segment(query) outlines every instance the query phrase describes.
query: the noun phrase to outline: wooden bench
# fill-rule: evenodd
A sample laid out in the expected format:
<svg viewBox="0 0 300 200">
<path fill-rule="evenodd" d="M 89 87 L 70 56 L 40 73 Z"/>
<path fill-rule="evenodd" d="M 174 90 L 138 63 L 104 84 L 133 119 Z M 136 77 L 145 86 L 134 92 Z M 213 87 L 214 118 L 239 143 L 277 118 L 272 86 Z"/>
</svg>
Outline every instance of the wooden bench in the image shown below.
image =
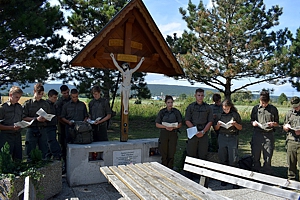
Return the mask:
<svg viewBox="0 0 300 200">
<path fill-rule="evenodd" d="M 206 177 L 211 178 L 233 184 L 259 191 L 280 197 L 288 199 L 300 199 L 300 194 L 296 192 L 300 190 L 300 183 L 296 181 L 293 181 L 273 176 L 263 174 L 251 171 L 241 169 L 216 163 L 194 158 L 187 156 L 185 160 L 184 169 L 186 171 L 201 175 L 200 182 L 202 185 L 206 182 L 205 179 Z"/>
<path fill-rule="evenodd" d="M 153 199 L 159 199 L 157 200 L 166 199 L 206 199 L 210 200 L 212 199 L 217 200 L 228 199 L 227 197 L 223 197 L 193 181 L 174 171 L 156 162 L 148 162 L 150 163 L 124 165 L 116 166 L 109 166 L 100 167 L 100 170 L 104 175 L 107 178 L 108 182 L 112 184 L 125 199 L 146 199 L 144 200 Z"/>
</svg>

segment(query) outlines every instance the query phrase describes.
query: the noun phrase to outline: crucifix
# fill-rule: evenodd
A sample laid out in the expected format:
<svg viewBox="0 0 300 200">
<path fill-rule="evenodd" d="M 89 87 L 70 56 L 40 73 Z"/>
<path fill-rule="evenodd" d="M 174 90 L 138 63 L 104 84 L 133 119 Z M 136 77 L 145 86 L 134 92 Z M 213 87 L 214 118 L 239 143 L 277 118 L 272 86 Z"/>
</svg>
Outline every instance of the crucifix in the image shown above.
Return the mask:
<svg viewBox="0 0 300 200">
<path fill-rule="evenodd" d="M 128 115 L 129 109 L 129 99 L 130 95 L 131 83 L 132 74 L 139 69 L 139 68 L 144 60 L 144 57 L 142 57 L 140 61 L 136 66 L 135 68 L 131 69 L 130 68 L 128 63 L 123 63 L 121 68 L 120 66 L 119 66 L 115 58 L 113 53 L 110 54 L 114 64 L 117 68 L 122 74 L 121 94 L 122 96 L 122 104 L 123 112 L 121 112 L 125 115 Z"/>
<path fill-rule="evenodd" d="M 120 136 L 120 141 L 125 143 L 128 139 L 129 111 L 129 107 L 128 105 L 130 93 L 132 73 L 136 71 L 164 74 L 169 77 L 183 75 L 183 71 L 162 35 L 153 20 L 147 9 L 141 0 L 131 0 L 84 48 L 69 62 L 73 66 L 93 67 L 108 70 L 112 69 L 113 70 L 118 69 L 122 75 L 123 80 L 121 84 L 121 92 L 122 96 L 121 101 L 122 109 L 121 113 Z"/>
<path fill-rule="evenodd" d="M 116 68 L 120 71 L 122 75 L 121 92 L 121 126 L 120 141 L 125 143 L 128 139 L 128 127 L 129 115 L 128 117 L 129 109 L 129 99 L 130 95 L 131 83 L 132 74 L 139 69 L 145 59 L 146 58 L 142 57 L 138 64 L 132 69 L 130 68 L 129 63 L 125 62 L 120 66 L 117 61 L 113 53 L 110 53 L 110 56 Z M 136 59 L 127 59 L 133 62 L 137 62 L 137 56 L 131 55 L 117 54 L 117 56 L 133 57 Z"/>
</svg>

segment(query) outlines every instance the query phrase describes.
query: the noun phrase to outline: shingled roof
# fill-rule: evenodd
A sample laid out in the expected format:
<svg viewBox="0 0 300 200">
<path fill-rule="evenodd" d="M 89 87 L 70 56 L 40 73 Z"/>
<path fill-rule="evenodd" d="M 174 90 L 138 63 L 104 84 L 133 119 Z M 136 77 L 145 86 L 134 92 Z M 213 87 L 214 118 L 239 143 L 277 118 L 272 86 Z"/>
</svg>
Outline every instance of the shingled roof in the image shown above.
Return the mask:
<svg viewBox="0 0 300 200">
<path fill-rule="evenodd" d="M 184 73 L 163 37 L 151 16 L 144 4 L 141 0 L 132 0 L 81 50 L 70 62 L 71 66 L 92 67 L 104 69 L 116 69 L 109 54 L 114 53 L 117 60 L 122 64 L 122 62 L 126 62 L 130 63 L 131 68 L 134 68 L 141 58 L 141 57 L 145 57 L 145 59 L 138 71 L 143 72 L 147 72 L 163 74 L 169 76 L 176 76 L 183 75 Z"/>
</svg>

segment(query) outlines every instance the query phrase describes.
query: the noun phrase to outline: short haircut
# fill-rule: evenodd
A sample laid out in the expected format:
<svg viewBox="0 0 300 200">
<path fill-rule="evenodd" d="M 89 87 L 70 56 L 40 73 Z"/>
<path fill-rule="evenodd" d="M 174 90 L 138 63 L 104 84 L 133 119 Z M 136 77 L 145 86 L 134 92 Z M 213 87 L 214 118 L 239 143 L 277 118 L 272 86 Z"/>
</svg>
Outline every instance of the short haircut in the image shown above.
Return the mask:
<svg viewBox="0 0 300 200">
<path fill-rule="evenodd" d="M 21 94 L 22 96 L 23 92 L 22 89 L 20 87 L 16 86 L 12 86 L 9 91 L 9 94 Z"/>
<path fill-rule="evenodd" d="M 174 101 L 172 96 L 168 95 L 165 96 L 165 102 L 164 100 L 165 104 L 170 98 L 173 102 Z"/>
<path fill-rule="evenodd" d="M 100 94 L 101 90 L 100 86 L 96 85 L 97 86 L 93 86 L 91 90 L 92 93 L 97 92 L 99 92 Z"/>
<path fill-rule="evenodd" d="M 213 101 L 216 102 L 220 100 L 221 100 L 221 95 L 218 93 L 214 93 L 212 97 Z"/>
<path fill-rule="evenodd" d="M 204 90 L 200 88 L 198 88 L 197 90 L 196 88 L 195 94 L 198 93 L 204 93 Z"/>
<path fill-rule="evenodd" d="M 66 85 L 62 85 L 61 84 L 60 89 L 61 92 L 69 90 L 68 86 Z"/>
<path fill-rule="evenodd" d="M 48 97 L 53 97 L 51 96 L 56 95 L 57 97 L 58 93 L 55 89 L 52 89 L 48 91 Z"/>
<path fill-rule="evenodd" d="M 269 102 L 270 100 L 270 96 L 268 91 L 266 90 L 262 90 L 260 94 L 260 100 L 263 102 Z"/>
<path fill-rule="evenodd" d="M 44 90 L 44 85 L 43 87 L 42 83 L 38 83 L 34 85 L 34 91 L 38 93 L 45 91 Z"/>
<path fill-rule="evenodd" d="M 78 94 L 79 93 L 77 89 L 73 88 L 75 89 L 71 89 L 71 94 Z"/>
</svg>

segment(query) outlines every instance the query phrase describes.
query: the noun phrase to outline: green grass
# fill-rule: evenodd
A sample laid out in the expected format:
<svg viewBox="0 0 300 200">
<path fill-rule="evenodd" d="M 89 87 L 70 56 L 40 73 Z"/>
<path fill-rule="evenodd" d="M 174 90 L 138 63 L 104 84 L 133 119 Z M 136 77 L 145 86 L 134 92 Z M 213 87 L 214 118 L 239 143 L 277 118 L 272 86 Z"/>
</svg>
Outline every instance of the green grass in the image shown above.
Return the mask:
<svg viewBox="0 0 300 200">
<path fill-rule="evenodd" d="M 165 105 L 163 101 L 143 101 L 142 104 L 134 104 L 131 100 L 129 111 L 130 112 L 129 119 L 129 130 L 128 137 L 129 139 L 152 138 L 159 138 L 159 129 L 155 127 L 155 120 L 156 116 L 160 109 L 164 107 Z M 275 174 L 280 177 L 287 178 L 287 168 L 285 144 L 285 133 L 282 132 L 282 128 L 280 126 L 275 133 L 275 149 L 272 161 L 272 165 L 274 169 Z M 239 141 L 239 155 L 242 156 L 247 154 L 251 154 L 250 143 L 253 129 L 250 123 L 250 114 L 253 106 L 236 106 L 238 109 L 242 119 L 243 128 L 240 132 Z M 182 155 L 185 149 L 187 140 L 186 133 L 186 128 L 185 123 L 181 129 L 180 128 L 181 133 L 179 135 L 176 154 L 175 155 L 175 165 L 180 171 L 182 164 Z M 111 120 L 112 122 L 109 131 L 109 140 L 120 140 L 120 102 L 117 101 L 113 110 L 117 111 L 117 115 Z M 178 108 L 184 116 L 188 102 L 183 103 L 175 101 L 174 107 Z M 280 118 L 280 123 L 282 126 L 285 114 L 289 108 L 287 107 L 278 107 Z"/>
</svg>

